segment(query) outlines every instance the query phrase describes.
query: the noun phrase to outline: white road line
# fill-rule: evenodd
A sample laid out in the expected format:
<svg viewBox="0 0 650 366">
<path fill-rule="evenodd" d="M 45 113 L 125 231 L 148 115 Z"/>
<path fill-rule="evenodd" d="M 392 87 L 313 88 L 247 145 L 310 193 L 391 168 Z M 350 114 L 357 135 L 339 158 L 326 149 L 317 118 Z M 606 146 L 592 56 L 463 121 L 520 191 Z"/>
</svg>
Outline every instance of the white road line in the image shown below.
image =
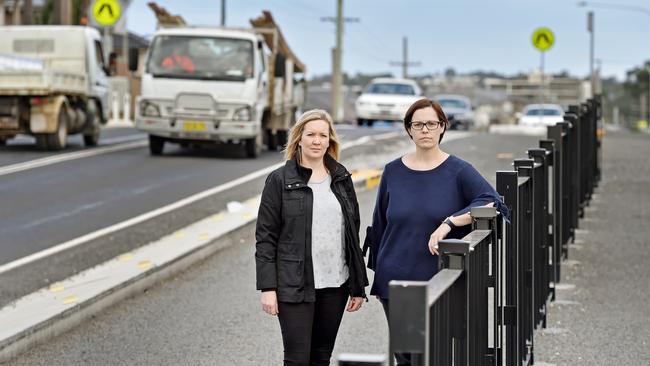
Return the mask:
<svg viewBox="0 0 650 366">
<path fill-rule="evenodd" d="M 132 218 L 57 245 L 5 264 L 0 266 L 0 274 L 24 265 L 63 251 L 106 235 L 146 221 L 153 218 L 185 206 L 202 199 L 248 182 L 263 176 L 284 165 L 283 161 L 223 184 L 198 193 L 175 202 Z M 354 141 L 342 144 L 342 150 L 371 141 L 385 139 L 394 134 L 394 132 L 362 137 Z"/>
<path fill-rule="evenodd" d="M 60 154 L 53 156 L 29 161 L 0 167 L 0 176 L 11 174 L 27 170 L 54 164 L 103 154 L 142 147 L 147 145 L 147 141 L 143 139 L 138 139 L 138 140 L 112 146 L 100 147 L 88 150 Z"/>
</svg>

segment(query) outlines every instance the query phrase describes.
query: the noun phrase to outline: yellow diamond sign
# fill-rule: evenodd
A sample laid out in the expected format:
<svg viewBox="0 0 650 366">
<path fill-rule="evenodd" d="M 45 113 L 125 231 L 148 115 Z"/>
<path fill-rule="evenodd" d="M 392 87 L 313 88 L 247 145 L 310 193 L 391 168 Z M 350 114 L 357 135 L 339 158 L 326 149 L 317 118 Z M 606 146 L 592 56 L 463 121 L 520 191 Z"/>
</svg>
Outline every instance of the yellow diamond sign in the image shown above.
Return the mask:
<svg viewBox="0 0 650 366">
<path fill-rule="evenodd" d="M 99 25 L 104 26 L 111 26 L 115 24 L 120 18 L 122 10 L 119 0 L 96 0 L 92 7 L 92 14 L 94 19 Z"/>
<path fill-rule="evenodd" d="M 533 44 L 539 51 L 544 52 L 551 48 L 553 46 L 555 37 L 553 33 L 550 29 L 545 27 L 542 27 L 537 29 L 533 32 L 532 39 Z"/>
</svg>

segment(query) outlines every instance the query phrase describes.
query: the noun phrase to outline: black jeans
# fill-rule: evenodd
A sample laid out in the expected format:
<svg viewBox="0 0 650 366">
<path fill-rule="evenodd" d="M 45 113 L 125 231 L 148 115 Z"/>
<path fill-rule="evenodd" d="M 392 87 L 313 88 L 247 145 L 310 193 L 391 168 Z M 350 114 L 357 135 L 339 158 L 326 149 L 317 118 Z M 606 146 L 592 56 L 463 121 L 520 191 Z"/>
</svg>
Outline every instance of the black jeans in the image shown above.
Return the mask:
<svg viewBox="0 0 650 366">
<path fill-rule="evenodd" d="M 398 366 L 410 366 L 411 364 L 411 355 L 408 353 L 395 353 L 394 355 Z M 387 299 L 379 299 L 382 305 L 387 321 L 389 321 L 389 303 Z"/>
<path fill-rule="evenodd" d="M 289 303 L 285 302 L 278 302 L 279 310 L 279 319 L 282 333 L 284 349 L 284 366 L 329 366 L 332 352 L 349 293 L 347 283 L 340 287 L 334 288 L 316 289 L 316 302 Z"/>
</svg>

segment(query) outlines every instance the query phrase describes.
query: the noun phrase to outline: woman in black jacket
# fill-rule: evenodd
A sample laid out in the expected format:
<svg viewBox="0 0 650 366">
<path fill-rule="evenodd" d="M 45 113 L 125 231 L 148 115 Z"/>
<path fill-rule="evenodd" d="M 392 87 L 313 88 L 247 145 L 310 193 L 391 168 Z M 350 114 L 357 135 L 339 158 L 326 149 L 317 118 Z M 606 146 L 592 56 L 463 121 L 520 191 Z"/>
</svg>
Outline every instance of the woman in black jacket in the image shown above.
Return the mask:
<svg viewBox="0 0 650 366">
<path fill-rule="evenodd" d="M 350 312 L 358 310 L 362 304 L 368 282 L 364 263 L 359 244 L 359 208 L 350 173 L 338 162 L 339 144 L 330 115 L 321 109 L 304 112 L 289 133 L 289 141 L 285 151 L 286 164 L 268 175 L 262 195 L 256 227 L 256 255 L 257 289 L 262 291 L 261 300 L 263 310 L 270 315 L 278 315 L 284 343 L 284 365 L 328 365 L 344 309 Z"/>
</svg>

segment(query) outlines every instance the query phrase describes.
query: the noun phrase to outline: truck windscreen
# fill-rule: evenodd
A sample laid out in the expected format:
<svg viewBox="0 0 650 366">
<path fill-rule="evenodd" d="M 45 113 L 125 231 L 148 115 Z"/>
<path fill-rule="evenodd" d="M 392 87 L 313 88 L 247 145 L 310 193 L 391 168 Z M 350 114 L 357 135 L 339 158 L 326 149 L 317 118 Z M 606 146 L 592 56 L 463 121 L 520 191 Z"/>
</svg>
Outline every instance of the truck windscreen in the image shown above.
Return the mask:
<svg viewBox="0 0 650 366">
<path fill-rule="evenodd" d="M 154 77 L 160 77 L 209 80 L 242 81 L 253 77 L 253 43 L 248 40 L 228 38 L 222 38 L 199 36 L 174 36 L 162 35 L 156 37 L 152 45 L 147 65 L 147 72 L 153 74 Z"/>
</svg>

